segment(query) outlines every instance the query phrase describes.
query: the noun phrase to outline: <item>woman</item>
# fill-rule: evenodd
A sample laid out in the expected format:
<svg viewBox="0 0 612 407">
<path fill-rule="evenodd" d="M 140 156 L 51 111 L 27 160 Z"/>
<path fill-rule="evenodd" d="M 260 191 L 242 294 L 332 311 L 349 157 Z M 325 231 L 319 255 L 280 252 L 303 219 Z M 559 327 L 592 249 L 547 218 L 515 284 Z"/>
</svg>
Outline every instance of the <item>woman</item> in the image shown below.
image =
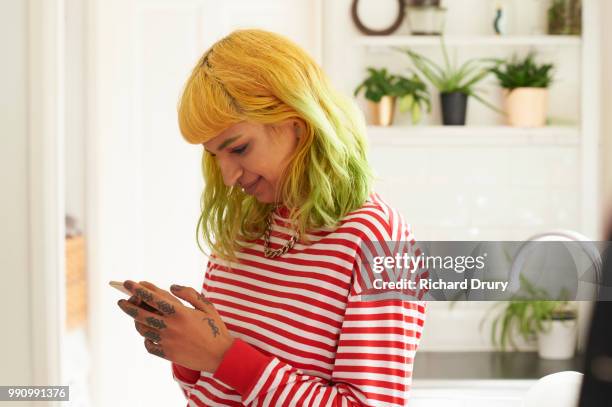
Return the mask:
<svg viewBox="0 0 612 407">
<path fill-rule="evenodd" d="M 239 30 L 215 43 L 201 58 L 187 82 L 179 106 L 179 126 L 187 142 L 204 145 L 203 172 L 206 183 L 198 229 L 211 251 L 201 294 L 188 287 L 171 286 L 171 294 L 146 282 L 125 284 L 135 296 L 119 305 L 132 316 L 149 352 L 172 361 L 173 374 L 192 406 L 288 405 L 403 406 L 407 404 L 413 361 L 424 321 L 424 303 L 396 299 L 362 299 L 364 280 L 359 270 L 367 251 L 374 251 L 375 242 L 392 241 L 415 245 L 410 230 L 401 216 L 371 191 L 371 174 L 366 158 L 365 128 L 360 111 L 332 89 L 323 72 L 305 52 L 284 37 L 261 30 Z M 194 308 L 184 306 L 176 297 L 188 301 Z"/>
</svg>

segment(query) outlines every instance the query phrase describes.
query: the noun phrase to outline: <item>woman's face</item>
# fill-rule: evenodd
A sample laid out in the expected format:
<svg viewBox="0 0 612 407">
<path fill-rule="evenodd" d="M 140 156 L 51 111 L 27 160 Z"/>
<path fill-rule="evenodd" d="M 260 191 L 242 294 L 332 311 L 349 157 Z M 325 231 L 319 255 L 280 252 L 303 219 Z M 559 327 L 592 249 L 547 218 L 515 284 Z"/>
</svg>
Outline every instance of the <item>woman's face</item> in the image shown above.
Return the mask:
<svg viewBox="0 0 612 407">
<path fill-rule="evenodd" d="M 281 175 L 288 164 L 292 155 L 297 148 L 299 136 L 303 125 L 299 120 L 294 119 L 285 121 L 272 125 L 266 125 L 250 122 L 241 122 L 229 127 L 212 139 L 203 144 L 204 148 L 214 156 L 221 172 L 225 185 L 229 187 L 236 186 L 243 188 L 245 193 L 253 196 L 259 201 L 265 203 L 273 203 L 275 199 L 275 194 L 280 185 Z"/>
</svg>

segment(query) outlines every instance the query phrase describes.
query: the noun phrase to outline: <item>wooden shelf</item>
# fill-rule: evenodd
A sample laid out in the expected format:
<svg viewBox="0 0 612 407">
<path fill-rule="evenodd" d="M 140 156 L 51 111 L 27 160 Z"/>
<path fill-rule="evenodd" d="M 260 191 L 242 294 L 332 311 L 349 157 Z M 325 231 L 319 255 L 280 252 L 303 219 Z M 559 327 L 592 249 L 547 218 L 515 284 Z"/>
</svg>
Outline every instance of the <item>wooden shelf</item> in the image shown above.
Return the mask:
<svg viewBox="0 0 612 407">
<path fill-rule="evenodd" d="M 562 126 L 550 126 L 539 128 L 520 128 L 505 126 L 392 126 L 388 127 L 376 126 L 368 126 L 367 131 L 371 147 L 384 146 L 428 146 L 432 145 L 441 146 L 506 146 L 517 145 L 580 146 L 580 131 L 578 127 Z"/>
<path fill-rule="evenodd" d="M 581 36 L 555 35 L 546 35 L 524 36 L 511 35 L 505 36 L 483 35 L 485 36 L 449 36 L 445 37 L 445 43 L 449 46 L 551 46 L 555 47 L 560 46 L 580 46 L 582 41 Z M 371 47 L 410 46 L 433 46 L 440 45 L 441 41 L 441 36 L 436 36 L 389 35 L 391 36 L 362 36 L 358 37 L 357 42 L 359 45 Z"/>
</svg>

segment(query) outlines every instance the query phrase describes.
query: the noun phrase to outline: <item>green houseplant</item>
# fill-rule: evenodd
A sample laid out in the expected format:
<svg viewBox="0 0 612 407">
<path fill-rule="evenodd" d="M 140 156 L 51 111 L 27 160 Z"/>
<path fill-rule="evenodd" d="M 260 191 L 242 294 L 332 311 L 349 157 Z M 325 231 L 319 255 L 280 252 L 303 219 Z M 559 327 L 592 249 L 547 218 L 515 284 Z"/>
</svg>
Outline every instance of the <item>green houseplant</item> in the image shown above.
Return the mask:
<svg viewBox="0 0 612 407">
<path fill-rule="evenodd" d="M 397 48 L 409 57 L 415 69 L 427 79 L 440 93 L 442 108 L 443 125 L 464 125 L 467 108 L 468 97 L 473 97 L 495 111 L 499 112 L 499 110 L 479 95 L 475 88 L 490 72 L 481 59 L 471 59 L 458 66 L 455 60 L 451 63 L 443 38 L 441 42 L 444 64 L 440 65 L 428 58 L 410 49 Z"/>
<path fill-rule="evenodd" d="M 358 85 L 353 94 L 357 96 L 361 91 L 365 91 L 365 97 L 369 102 L 374 124 L 383 125 L 390 125 L 393 121 L 396 99 L 399 99 L 399 107 L 401 112 L 411 111 L 413 125 L 419 122 L 422 116 L 423 111 L 430 111 L 431 107 L 430 98 L 425 84 L 416 74 L 409 78 L 403 76 L 390 74 L 386 68 L 379 69 L 367 67 L 368 75 L 361 84 Z"/>
<path fill-rule="evenodd" d="M 526 295 L 518 295 L 514 299 L 496 304 L 493 309 L 503 308 L 493 320 L 491 327 L 491 342 L 501 350 L 505 350 L 509 345 L 516 350 L 515 336 L 518 335 L 528 342 L 538 338 L 538 351 L 541 358 L 548 359 L 564 359 L 573 357 L 576 340 L 576 323 L 577 313 L 573 303 L 566 300 L 548 301 L 541 298 L 550 298 L 544 290 L 536 288 L 528 280 L 521 276 L 521 287 L 525 289 Z"/>
<path fill-rule="evenodd" d="M 413 74 L 412 77 L 406 77 L 397 75 L 393 84 L 394 89 L 393 93 L 399 100 L 399 106 L 400 112 L 410 112 L 412 123 L 416 124 L 420 122 L 424 111 L 431 112 L 431 105 L 430 96 L 426 85 L 417 74 Z"/>
<path fill-rule="evenodd" d="M 396 98 L 393 94 L 393 76 L 388 72 L 386 68 L 377 69 L 372 67 L 367 67 L 368 75 L 360 85 L 355 89 L 354 94 L 356 96 L 363 90 L 365 90 L 365 97 L 368 101 L 369 105 L 373 124 L 387 126 L 392 124 L 394 116 Z"/>
<path fill-rule="evenodd" d="M 536 64 L 534 53 L 529 53 L 525 58 L 520 59 L 515 55 L 509 60 L 500 59 L 494 60 L 494 65 L 489 69 L 497 78 L 504 91 L 504 102 L 508 125 L 522 127 L 539 127 L 545 124 L 547 111 L 548 89 L 553 81 L 553 64 Z"/>
</svg>

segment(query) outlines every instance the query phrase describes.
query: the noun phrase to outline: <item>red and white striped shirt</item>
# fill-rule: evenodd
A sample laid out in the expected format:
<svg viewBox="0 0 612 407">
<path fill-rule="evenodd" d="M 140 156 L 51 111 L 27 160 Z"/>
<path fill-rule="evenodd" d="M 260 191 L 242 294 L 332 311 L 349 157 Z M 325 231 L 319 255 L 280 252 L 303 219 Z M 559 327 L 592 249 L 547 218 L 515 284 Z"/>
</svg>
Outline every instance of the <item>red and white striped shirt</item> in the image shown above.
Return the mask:
<svg viewBox="0 0 612 407">
<path fill-rule="evenodd" d="M 173 377 L 181 386 L 190 406 L 407 406 L 414 358 L 423 328 L 425 309 L 425 302 L 391 299 L 366 301 L 361 298 L 357 262 L 364 243 L 379 241 L 404 241 L 409 247 L 415 244 L 410 228 L 401 215 L 374 193 L 361 208 L 348 214 L 336 228 L 323 229 L 309 235 L 312 243 L 308 245 L 297 244 L 284 255 L 269 260 L 263 255 L 263 240 L 237 254 L 239 261 L 228 268 L 223 261 L 211 255 L 206 270 L 202 293 L 212 302 L 235 340 L 215 373 L 197 372 L 172 363 Z M 270 243 L 272 248 L 282 247 L 291 237 L 286 208 L 279 208 L 274 214 Z"/>
</svg>

